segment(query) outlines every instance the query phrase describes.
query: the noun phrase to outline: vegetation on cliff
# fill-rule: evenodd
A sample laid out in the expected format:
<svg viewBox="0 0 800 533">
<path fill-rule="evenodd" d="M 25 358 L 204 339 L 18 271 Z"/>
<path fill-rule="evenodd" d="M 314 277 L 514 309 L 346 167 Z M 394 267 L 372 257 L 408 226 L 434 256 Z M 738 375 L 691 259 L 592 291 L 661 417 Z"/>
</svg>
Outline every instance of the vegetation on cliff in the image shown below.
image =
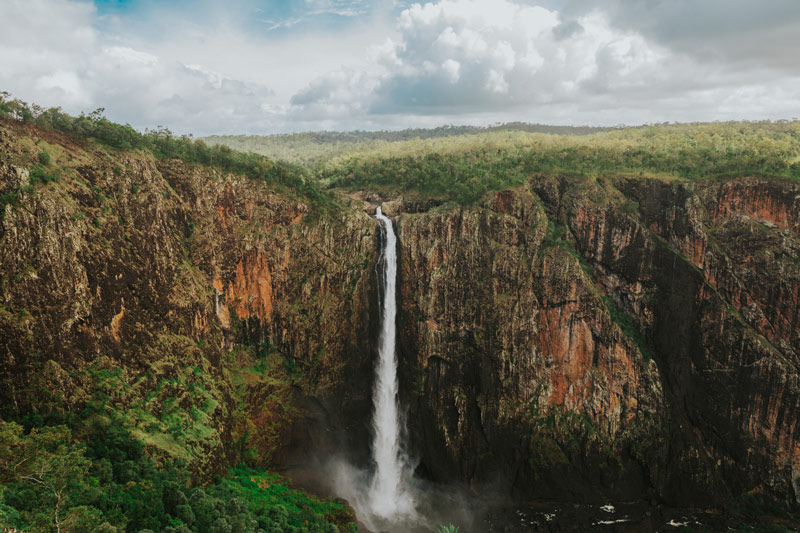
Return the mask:
<svg viewBox="0 0 800 533">
<path fill-rule="evenodd" d="M 128 146 L 116 142 L 129 130 L 97 116 L 73 118 L 53 111 L 49 118 L 72 119 L 71 127 L 55 128 L 40 110 L 20 118 L 19 103 L 4 107 L 10 117 L 0 120 L 0 242 L 0 526 L 36 531 L 329 531 L 354 527 L 352 511 L 342 502 L 324 501 L 291 490 L 269 470 L 281 463 L 272 456 L 282 450 L 293 419 L 305 416 L 291 401 L 302 383 L 309 391 L 320 380 L 337 378 L 320 339 L 293 325 L 297 321 L 323 320 L 329 309 L 343 329 L 352 330 L 331 294 L 304 302 L 294 295 L 310 282 L 330 284 L 354 303 L 357 284 L 342 276 L 336 284 L 325 279 L 353 269 L 349 262 L 325 257 L 315 241 L 333 238 L 354 216 L 329 227 L 314 196 L 273 174 L 271 163 L 260 156 L 265 174 L 230 171 L 236 166 L 209 165 L 177 153 L 201 144 L 152 134 L 136 137 L 144 146 Z M 274 337 L 257 323 L 260 318 L 286 328 L 301 341 Z M 364 253 L 352 253 L 354 245 L 371 250 L 368 231 L 363 240 L 342 247 L 342 254 L 362 265 Z M 265 291 L 271 271 L 285 280 L 279 296 Z M 282 276 L 279 264 L 298 272 L 295 262 L 315 271 L 308 275 Z"/>
<path fill-rule="evenodd" d="M 69 134 L 76 139 L 91 140 L 111 148 L 121 150 L 145 149 L 160 158 L 177 158 L 189 163 L 195 163 L 217 168 L 223 171 L 238 173 L 276 185 L 286 187 L 318 203 L 325 203 L 328 199 L 300 167 L 281 161 L 269 159 L 257 154 L 233 150 L 225 145 L 208 145 L 200 140 L 195 140 L 190 136 L 176 136 L 168 129 L 162 127 L 142 134 L 128 124 L 122 125 L 110 121 L 103 116 L 103 109 L 74 117 L 56 108 L 45 109 L 10 97 L 8 93 L 2 92 L 0 96 L 0 118 L 12 119 L 47 130 L 53 130 Z"/>
</svg>

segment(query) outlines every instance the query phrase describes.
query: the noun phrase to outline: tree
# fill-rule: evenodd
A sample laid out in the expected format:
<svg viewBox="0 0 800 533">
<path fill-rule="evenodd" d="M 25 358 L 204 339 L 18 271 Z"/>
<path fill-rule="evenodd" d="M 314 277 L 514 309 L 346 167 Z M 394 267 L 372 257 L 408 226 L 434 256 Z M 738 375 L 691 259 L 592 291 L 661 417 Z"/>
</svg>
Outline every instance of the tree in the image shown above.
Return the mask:
<svg viewBox="0 0 800 533">
<path fill-rule="evenodd" d="M 74 444 L 70 429 L 64 426 L 33 428 L 28 436 L 22 435 L 22 428 L 18 424 L 0 422 L 0 482 L 17 481 L 34 487 L 41 497 L 41 501 L 49 503 L 52 513 L 52 522 L 58 533 L 62 531 L 62 510 L 72 489 L 77 488 L 88 472 L 91 462 L 84 454 L 84 447 Z M 76 514 L 69 523 L 77 522 L 80 517 Z M 90 509 L 85 512 L 80 511 L 79 515 L 91 514 Z M 68 526 L 65 530 L 73 529 Z"/>
</svg>

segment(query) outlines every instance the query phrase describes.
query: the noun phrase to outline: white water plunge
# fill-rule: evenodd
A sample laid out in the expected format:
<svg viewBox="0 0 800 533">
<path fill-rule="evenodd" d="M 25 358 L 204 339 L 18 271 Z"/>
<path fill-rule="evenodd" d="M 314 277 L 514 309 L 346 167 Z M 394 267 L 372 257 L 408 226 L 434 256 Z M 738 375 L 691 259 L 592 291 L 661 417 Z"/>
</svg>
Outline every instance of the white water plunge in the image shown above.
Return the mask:
<svg viewBox="0 0 800 533">
<path fill-rule="evenodd" d="M 384 230 L 382 258 L 384 266 L 381 329 L 379 341 L 379 354 L 376 370 L 376 378 L 373 399 L 374 406 L 373 423 L 374 436 L 372 450 L 376 468 L 369 490 L 369 506 L 372 513 L 385 519 L 399 518 L 413 513 L 414 503 L 408 488 L 408 482 L 411 476 L 409 465 L 401 446 L 401 426 L 398 403 L 397 358 L 395 350 L 396 328 L 396 282 L 397 270 L 396 239 L 391 220 L 382 214 L 381 208 L 377 207 L 376 216 Z"/>
</svg>

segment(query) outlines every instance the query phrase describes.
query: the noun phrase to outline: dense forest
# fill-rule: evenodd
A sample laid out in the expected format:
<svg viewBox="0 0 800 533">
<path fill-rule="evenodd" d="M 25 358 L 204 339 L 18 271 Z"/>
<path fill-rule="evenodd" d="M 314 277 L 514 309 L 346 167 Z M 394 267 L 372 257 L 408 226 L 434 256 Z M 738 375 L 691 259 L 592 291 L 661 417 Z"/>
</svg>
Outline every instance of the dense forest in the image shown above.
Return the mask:
<svg viewBox="0 0 800 533">
<path fill-rule="evenodd" d="M 346 523 L 355 531 L 353 518 L 341 503 L 320 500 L 286 487 L 276 475 L 243 466 L 233 468 L 226 477 L 218 478 L 202 486 L 198 485 L 191 470 L 182 463 L 159 464 L 146 453 L 142 442 L 132 436 L 129 430 L 97 398 L 77 415 L 63 413 L 47 416 L 33 413 L 22 418 L 21 423 L 0 421 L 0 526 L 33 531 L 91 531 L 108 533 L 120 531 L 157 532 L 205 532 L 228 533 L 262 530 L 268 532 L 337 532 L 339 524 Z"/>
</svg>

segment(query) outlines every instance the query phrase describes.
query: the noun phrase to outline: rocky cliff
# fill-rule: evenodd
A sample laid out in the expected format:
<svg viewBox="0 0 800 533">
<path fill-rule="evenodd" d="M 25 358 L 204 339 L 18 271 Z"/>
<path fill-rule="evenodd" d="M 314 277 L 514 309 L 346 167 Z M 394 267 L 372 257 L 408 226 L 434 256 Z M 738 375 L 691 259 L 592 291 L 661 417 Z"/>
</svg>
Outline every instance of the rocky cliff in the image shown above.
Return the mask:
<svg viewBox="0 0 800 533">
<path fill-rule="evenodd" d="M 397 218 L 401 251 L 402 351 L 412 389 L 412 443 L 420 443 L 424 466 L 436 477 L 458 475 L 477 485 L 509 486 L 518 493 L 554 497 L 591 497 L 603 483 L 613 486 L 618 497 L 642 492 L 636 457 L 644 462 L 661 431 L 664 399 L 655 362 L 644 357 L 637 346 L 612 321 L 596 285 L 565 240 L 556 239 L 541 200 L 525 189 L 497 194 L 482 207 L 466 210 L 441 209 L 421 214 L 403 214 Z"/>
<path fill-rule="evenodd" d="M 464 481 L 479 492 L 588 501 L 649 498 L 670 503 L 721 505 L 751 492 L 794 505 L 800 492 L 800 452 L 797 423 L 800 404 L 800 184 L 752 177 L 687 182 L 638 177 L 598 179 L 535 174 L 522 186 L 490 194 L 471 207 L 396 199 L 384 211 L 394 218 L 399 241 L 399 345 L 402 403 L 406 412 L 410 449 L 420 462 L 418 474 L 440 481 Z M 236 175 L 135 151 L 119 152 L 7 123 L 0 128 L 0 193 L 3 197 L 0 236 L 0 398 L 6 413 L 48 414 L 79 409 L 90 400 L 123 412 L 128 424 L 157 456 L 185 459 L 202 476 L 246 457 L 264 466 L 287 466 L 342 447 L 363 461 L 367 454 L 376 306 L 377 226 L 357 200 L 319 206 L 291 191 Z"/>
<path fill-rule="evenodd" d="M 369 316 L 372 264 L 376 257 L 375 226 L 367 214 L 347 209 L 322 217 L 301 197 L 249 179 L 171 160 L 160 160 L 145 152 L 120 152 L 77 144 L 70 137 L 11 125 L 0 128 L 0 190 L 16 199 L 3 203 L 0 255 L 0 401 L 7 411 L 41 414 L 78 409 L 92 398 L 102 398 L 111 408 L 123 411 L 136 435 L 160 455 L 187 460 L 200 473 L 219 472 L 245 452 L 262 464 L 287 464 L 318 448 L 344 444 L 355 449 L 365 449 L 371 367 Z M 57 179 L 36 184 L 37 154 L 46 151 L 52 160 L 45 170 Z"/>
<path fill-rule="evenodd" d="M 509 490 L 512 494 L 581 499 L 653 497 L 681 505 L 719 505 L 751 492 L 795 504 L 798 500 L 798 385 L 797 358 L 800 264 L 797 218 L 800 186 L 792 182 L 751 178 L 685 183 L 636 178 L 601 180 L 533 175 L 525 187 L 498 193 L 472 209 L 441 207 L 415 213 L 413 204 L 396 216 L 400 243 L 403 356 L 411 442 L 430 476 L 466 479 L 475 487 Z"/>
</svg>

